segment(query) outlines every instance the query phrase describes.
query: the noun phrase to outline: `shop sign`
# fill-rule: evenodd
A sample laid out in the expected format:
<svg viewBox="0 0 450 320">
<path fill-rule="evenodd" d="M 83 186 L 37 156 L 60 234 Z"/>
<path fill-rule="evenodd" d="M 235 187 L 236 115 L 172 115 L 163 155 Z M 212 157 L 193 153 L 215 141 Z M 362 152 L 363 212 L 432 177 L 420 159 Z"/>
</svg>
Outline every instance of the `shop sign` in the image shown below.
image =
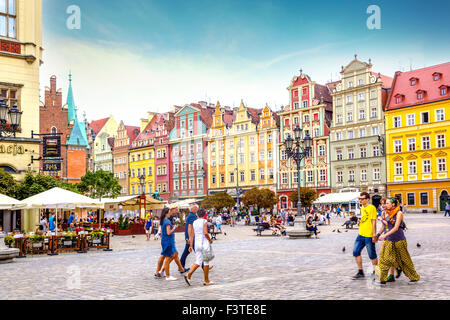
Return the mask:
<svg viewBox="0 0 450 320">
<path fill-rule="evenodd" d="M 23 146 L 15 144 L 13 145 L 8 145 L 0 144 L 0 154 L 12 154 L 13 156 L 20 155 L 25 153 L 25 149 Z"/>
</svg>

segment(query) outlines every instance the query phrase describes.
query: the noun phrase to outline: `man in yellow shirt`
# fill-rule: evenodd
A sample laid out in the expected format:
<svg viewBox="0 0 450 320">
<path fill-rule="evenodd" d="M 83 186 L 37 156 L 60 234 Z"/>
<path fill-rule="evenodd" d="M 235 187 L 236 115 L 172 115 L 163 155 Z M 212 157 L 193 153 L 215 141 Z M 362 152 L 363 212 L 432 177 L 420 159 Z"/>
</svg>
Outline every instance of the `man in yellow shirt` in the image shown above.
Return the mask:
<svg viewBox="0 0 450 320">
<path fill-rule="evenodd" d="M 378 263 L 375 244 L 377 240 L 376 234 L 377 212 L 376 208 L 370 204 L 370 195 L 366 192 L 362 192 L 359 199 L 361 206 L 361 218 L 359 224 L 359 233 L 354 245 L 353 255 L 355 258 L 358 269 L 358 273 L 352 278 L 353 280 L 365 278 L 363 270 L 361 253 L 364 247 L 366 247 L 373 266 L 374 270 Z"/>
</svg>

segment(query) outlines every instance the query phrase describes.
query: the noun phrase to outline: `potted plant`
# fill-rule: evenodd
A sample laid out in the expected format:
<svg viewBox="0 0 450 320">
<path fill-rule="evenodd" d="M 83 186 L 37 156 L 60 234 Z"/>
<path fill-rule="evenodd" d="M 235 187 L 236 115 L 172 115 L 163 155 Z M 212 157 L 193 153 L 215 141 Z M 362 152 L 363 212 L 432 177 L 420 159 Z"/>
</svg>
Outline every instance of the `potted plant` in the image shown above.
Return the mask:
<svg viewBox="0 0 450 320">
<path fill-rule="evenodd" d="M 43 247 L 43 244 L 45 237 L 44 235 L 40 235 L 36 234 L 28 237 L 29 240 L 31 241 L 33 249 L 34 248 L 39 248 Z"/>
<path fill-rule="evenodd" d="M 77 238 L 77 237 L 76 233 L 70 232 L 66 232 L 62 234 L 63 244 L 63 245 L 67 247 L 71 247 L 73 244 L 73 240 Z"/>
<path fill-rule="evenodd" d="M 94 244 L 100 244 L 101 242 L 101 240 L 104 234 L 101 230 L 97 229 L 89 233 L 89 237 L 91 242 Z"/>
<path fill-rule="evenodd" d="M 11 236 L 6 236 L 4 239 L 5 245 L 9 246 L 11 249 L 14 245 L 14 237 L 10 235 Z"/>
</svg>

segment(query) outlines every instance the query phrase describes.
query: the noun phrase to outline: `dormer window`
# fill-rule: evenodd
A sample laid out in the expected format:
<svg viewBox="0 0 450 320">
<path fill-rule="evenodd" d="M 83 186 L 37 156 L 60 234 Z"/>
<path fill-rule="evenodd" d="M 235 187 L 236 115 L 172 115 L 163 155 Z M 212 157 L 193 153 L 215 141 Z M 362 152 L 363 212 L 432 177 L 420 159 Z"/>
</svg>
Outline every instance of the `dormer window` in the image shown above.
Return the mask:
<svg viewBox="0 0 450 320">
<path fill-rule="evenodd" d="M 414 77 L 412 78 L 410 78 L 410 82 L 411 86 L 415 86 L 419 81 L 419 79 Z"/>
<path fill-rule="evenodd" d="M 422 90 L 418 90 L 417 92 L 416 90 L 417 95 L 417 99 L 420 100 L 424 99 L 424 97 L 426 93 L 426 91 Z"/>
<path fill-rule="evenodd" d="M 402 102 L 404 98 L 404 95 L 398 94 L 395 96 L 395 102 L 398 104 Z"/>
<path fill-rule="evenodd" d="M 437 81 L 441 79 L 442 75 L 442 73 L 436 72 L 432 74 L 434 82 L 435 81 Z"/>
<path fill-rule="evenodd" d="M 441 96 L 447 95 L 448 91 L 448 86 L 442 85 L 444 86 L 439 87 Z"/>
</svg>

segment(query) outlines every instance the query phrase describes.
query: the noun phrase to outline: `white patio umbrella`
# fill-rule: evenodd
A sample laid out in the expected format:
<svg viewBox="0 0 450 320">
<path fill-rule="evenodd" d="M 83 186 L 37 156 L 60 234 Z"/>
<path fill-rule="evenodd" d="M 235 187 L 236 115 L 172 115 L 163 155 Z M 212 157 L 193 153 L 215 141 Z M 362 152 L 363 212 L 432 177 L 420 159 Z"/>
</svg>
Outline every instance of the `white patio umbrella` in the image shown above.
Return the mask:
<svg viewBox="0 0 450 320">
<path fill-rule="evenodd" d="M 14 210 L 19 209 L 24 206 L 20 201 L 8 196 L 1 194 L 0 195 L 0 210 Z"/>
<path fill-rule="evenodd" d="M 104 205 L 99 200 L 90 198 L 80 194 L 70 191 L 56 187 L 36 195 L 30 197 L 21 201 L 21 204 L 25 205 L 25 209 L 37 208 L 48 209 L 56 209 L 56 232 L 58 225 L 58 209 L 92 208 L 103 208 Z"/>
</svg>

